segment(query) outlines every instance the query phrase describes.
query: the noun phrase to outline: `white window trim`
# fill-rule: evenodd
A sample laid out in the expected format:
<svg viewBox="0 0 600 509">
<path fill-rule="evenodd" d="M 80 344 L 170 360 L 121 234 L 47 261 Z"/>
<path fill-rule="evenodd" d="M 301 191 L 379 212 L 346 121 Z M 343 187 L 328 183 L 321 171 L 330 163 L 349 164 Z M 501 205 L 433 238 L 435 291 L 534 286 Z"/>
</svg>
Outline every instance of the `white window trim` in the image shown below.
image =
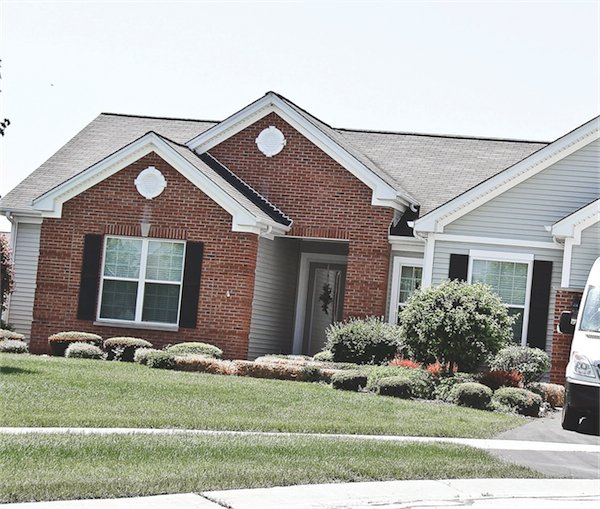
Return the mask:
<svg viewBox="0 0 600 509">
<path fill-rule="evenodd" d="M 185 258 L 187 246 L 186 241 L 170 239 L 137 237 L 114 235 L 105 235 L 103 242 L 102 253 L 102 260 L 100 276 L 100 281 L 95 324 L 100 325 L 147 329 L 168 330 L 178 330 L 178 326 L 180 318 L 185 266 Z M 138 290 L 136 299 L 135 320 L 125 320 L 110 318 L 101 318 L 100 314 L 105 276 L 104 276 L 106 256 L 106 248 L 108 239 L 114 238 L 142 241 L 142 247 L 138 280 Z M 174 282 L 168 282 L 148 280 L 145 277 L 149 242 L 165 242 L 184 245 L 182 272 L 181 279 L 179 283 L 180 290 L 177 311 L 177 318 L 175 323 L 170 323 L 146 321 L 142 321 L 143 301 L 145 291 L 145 285 L 147 281 L 169 284 L 174 284 Z M 130 281 L 134 278 L 107 277 L 110 280 L 117 280 Z"/>
<path fill-rule="evenodd" d="M 512 263 L 523 263 L 528 265 L 527 280 L 525 303 L 523 309 L 523 327 L 521 337 L 521 345 L 526 347 L 530 307 L 531 291 L 533 276 L 533 267 L 534 255 L 529 253 L 523 253 L 503 252 L 491 251 L 469 250 L 468 281 L 471 285 L 472 279 L 473 264 L 474 260 L 479 260 L 498 261 Z M 511 305 L 511 307 L 519 308 L 522 306 Z"/>
<path fill-rule="evenodd" d="M 393 258 L 392 275 L 392 283 L 388 313 L 388 322 L 396 325 L 398 318 L 398 311 L 400 291 L 401 276 L 402 266 L 419 267 L 423 268 L 423 264 L 424 260 L 421 258 L 414 258 L 397 256 Z M 420 284 L 423 285 L 423 280 Z"/>
</svg>

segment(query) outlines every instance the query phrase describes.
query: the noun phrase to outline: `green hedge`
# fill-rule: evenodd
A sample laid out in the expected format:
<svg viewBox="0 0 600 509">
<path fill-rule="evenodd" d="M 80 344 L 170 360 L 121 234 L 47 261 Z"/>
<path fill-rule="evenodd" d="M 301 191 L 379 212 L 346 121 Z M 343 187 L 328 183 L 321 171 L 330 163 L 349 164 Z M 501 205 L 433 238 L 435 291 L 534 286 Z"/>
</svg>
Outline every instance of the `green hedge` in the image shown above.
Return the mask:
<svg viewBox="0 0 600 509">
<path fill-rule="evenodd" d="M 178 356 L 189 354 L 204 355 L 209 357 L 218 359 L 222 358 L 223 352 L 222 350 L 215 346 L 210 344 L 199 342 L 187 342 L 185 343 L 181 343 L 168 347 L 165 351 Z"/>
<path fill-rule="evenodd" d="M 28 346 L 26 342 L 21 340 L 15 339 L 5 339 L 0 341 L 0 352 L 7 353 L 17 353 L 19 354 L 28 353 Z"/>
<path fill-rule="evenodd" d="M 539 416 L 539 411 L 543 401 L 540 395 L 528 390 L 519 388 L 506 387 L 498 389 L 493 396 L 493 401 L 503 406 L 508 408 L 511 410 L 523 415 L 535 417 Z"/>
<path fill-rule="evenodd" d="M 70 344 L 67 348 L 65 352 L 65 357 L 70 358 L 102 359 L 104 355 L 103 351 L 98 347 L 89 343 L 83 342 L 75 342 Z"/>
<path fill-rule="evenodd" d="M 104 348 L 107 353 L 107 359 L 128 362 L 133 362 L 136 350 L 140 348 L 152 348 L 152 344 L 144 339 L 131 337 L 113 337 L 104 341 Z"/>
<path fill-rule="evenodd" d="M 361 387 L 365 387 L 367 384 L 367 377 L 362 371 L 342 371 L 334 374 L 331 379 L 333 388 L 335 389 L 353 391 L 358 391 Z"/>
<path fill-rule="evenodd" d="M 64 356 L 65 352 L 69 345 L 75 342 L 84 342 L 95 345 L 100 348 L 102 345 L 102 339 L 99 335 L 76 331 L 67 331 L 61 332 L 49 336 L 48 340 L 51 350 L 53 356 Z"/>
<path fill-rule="evenodd" d="M 407 378 L 399 376 L 394 377 L 390 377 L 384 378 L 379 381 L 378 394 L 387 396 L 391 396 L 406 399 L 412 397 L 412 382 Z"/>
</svg>

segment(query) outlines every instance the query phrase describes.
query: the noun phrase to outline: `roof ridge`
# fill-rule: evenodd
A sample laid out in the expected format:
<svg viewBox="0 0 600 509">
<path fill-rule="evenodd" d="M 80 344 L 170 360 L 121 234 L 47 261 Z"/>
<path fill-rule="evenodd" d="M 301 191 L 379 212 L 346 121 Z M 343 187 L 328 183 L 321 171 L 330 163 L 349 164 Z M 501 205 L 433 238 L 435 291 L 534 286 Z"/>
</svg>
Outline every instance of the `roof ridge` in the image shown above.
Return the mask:
<svg viewBox="0 0 600 509">
<path fill-rule="evenodd" d="M 512 138 L 488 137 L 484 136 L 464 135 L 441 134 L 431 133 L 408 132 L 398 131 L 377 130 L 365 129 L 339 128 L 331 128 L 336 131 L 341 132 L 366 133 L 371 134 L 383 134 L 403 136 L 414 136 L 436 138 L 464 139 L 469 140 L 493 141 L 508 142 L 513 142 L 539 144 L 548 144 L 552 143 L 551 141 L 529 140 Z"/>
<path fill-rule="evenodd" d="M 207 120 L 187 118 L 175 117 L 171 117 L 157 116 L 147 115 L 127 114 L 121 113 L 103 112 L 99 115 L 114 116 L 130 118 L 142 118 L 160 120 L 167 120 L 180 121 L 193 122 L 212 123 L 217 124 L 221 122 L 221 120 Z"/>
</svg>

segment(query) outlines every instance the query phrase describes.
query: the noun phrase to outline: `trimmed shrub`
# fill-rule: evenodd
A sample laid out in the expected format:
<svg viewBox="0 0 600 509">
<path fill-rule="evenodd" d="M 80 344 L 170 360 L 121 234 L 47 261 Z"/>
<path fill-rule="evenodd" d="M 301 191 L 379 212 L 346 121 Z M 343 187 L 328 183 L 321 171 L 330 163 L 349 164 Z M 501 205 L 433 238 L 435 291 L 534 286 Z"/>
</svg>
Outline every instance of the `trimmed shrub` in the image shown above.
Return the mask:
<svg viewBox="0 0 600 509">
<path fill-rule="evenodd" d="M 465 382 L 467 383 L 458 384 L 452 389 L 451 396 L 453 400 L 457 405 L 470 407 L 477 409 L 487 409 L 490 403 L 493 393 L 493 391 L 488 387 L 482 384 L 474 382 Z"/>
<path fill-rule="evenodd" d="M 334 389 L 353 391 L 358 391 L 361 387 L 365 387 L 367 384 L 367 377 L 362 371 L 352 371 L 341 371 L 334 374 L 331 378 L 331 382 Z"/>
<path fill-rule="evenodd" d="M 0 352 L 7 353 L 15 353 L 19 354 L 28 353 L 28 346 L 26 342 L 21 340 L 15 339 L 6 339 L 4 340 L 0 340 Z"/>
<path fill-rule="evenodd" d="M 479 382 L 489 387 L 494 391 L 501 387 L 521 387 L 522 377 L 520 373 L 516 371 L 492 370 L 485 373 L 479 377 Z"/>
<path fill-rule="evenodd" d="M 7 329 L 0 329 L 0 340 L 14 340 L 25 341 L 25 338 L 26 339 L 24 335 Z"/>
<path fill-rule="evenodd" d="M 168 369 L 175 369 L 175 356 L 165 351 L 158 350 L 149 352 L 147 359 L 146 365 L 151 368 Z"/>
<path fill-rule="evenodd" d="M 541 396 L 525 389 L 519 388 L 514 388 L 504 387 L 506 388 L 501 388 L 494 392 L 493 397 L 494 401 L 520 414 L 528 416 L 537 417 L 541 406 L 543 402 Z"/>
<path fill-rule="evenodd" d="M 189 354 L 199 355 L 203 355 L 217 359 L 222 358 L 223 352 L 222 350 L 215 346 L 210 344 L 199 342 L 187 342 L 170 346 L 164 350 L 178 356 Z"/>
<path fill-rule="evenodd" d="M 328 327 L 326 331 L 327 341 L 327 349 L 331 351 L 335 362 L 350 362 L 360 364 L 381 364 L 389 362 L 403 346 L 402 337 L 398 326 L 386 322 L 380 317 L 369 317 L 365 319 L 351 319 L 347 322 L 335 323 Z"/>
<path fill-rule="evenodd" d="M 307 382 L 319 382 L 323 377 L 322 370 L 317 366 L 306 365 L 308 366 L 302 366 L 300 376 L 300 380 Z"/>
<path fill-rule="evenodd" d="M 147 365 L 147 361 L 150 354 L 150 352 L 161 351 L 156 349 L 150 348 L 141 347 L 136 349 L 134 355 L 134 359 L 133 359 L 135 363 L 143 365 Z"/>
<path fill-rule="evenodd" d="M 399 376 L 391 377 L 384 378 L 379 381 L 378 394 L 406 399 L 412 397 L 412 386 L 411 381 L 407 378 Z"/>
<path fill-rule="evenodd" d="M 67 348 L 65 352 L 65 357 L 70 358 L 102 359 L 104 355 L 103 351 L 98 347 L 92 344 L 84 342 L 75 342 L 70 344 Z"/>
<path fill-rule="evenodd" d="M 411 380 L 412 396 L 416 398 L 429 399 L 433 398 L 434 388 L 434 379 L 427 371 L 420 369 L 397 367 L 396 366 L 363 366 L 362 371 L 367 375 L 368 379 L 366 390 L 373 392 L 378 391 L 379 381 L 385 378 L 399 376 Z"/>
<path fill-rule="evenodd" d="M 177 369 L 185 371 L 192 371 L 223 375 L 235 375 L 232 361 L 217 359 L 201 355 L 188 354 L 184 356 L 175 356 L 175 364 Z"/>
<path fill-rule="evenodd" d="M 557 384 L 545 383 L 540 382 L 536 383 L 533 383 L 527 388 L 531 391 L 541 396 L 544 402 L 548 403 L 553 408 L 562 407 L 564 403 L 565 387 L 561 385 Z"/>
<path fill-rule="evenodd" d="M 100 348 L 102 345 L 102 338 L 96 334 L 74 331 L 69 331 L 65 332 L 60 332 L 50 336 L 48 340 L 51 350 L 53 356 L 64 356 L 66 350 L 69 345 L 75 342 L 84 342 L 95 345 Z"/>
<path fill-rule="evenodd" d="M 127 362 L 134 362 L 135 351 L 139 348 L 152 348 L 153 345 L 149 342 L 143 339 L 131 337 L 113 337 L 104 341 L 104 348 L 107 353 L 107 360 L 111 360 Z"/>
<path fill-rule="evenodd" d="M 474 374 L 457 372 L 451 375 L 442 376 L 438 378 L 434 378 L 435 383 L 434 396 L 437 399 L 448 402 L 454 402 L 452 392 L 455 386 L 466 383 L 475 382 Z"/>
<path fill-rule="evenodd" d="M 544 375 L 550 368 L 550 362 L 548 354 L 542 350 L 537 348 L 531 348 L 526 346 L 510 345 L 496 354 L 490 364 L 490 369 L 509 371 L 515 370 L 521 374 L 523 384 L 526 386 L 531 383 L 540 381 Z"/>
<path fill-rule="evenodd" d="M 479 283 L 469 284 L 455 280 L 415 291 L 408 300 L 399 317 L 399 323 L 404 342 L 411 357 L 420 362 L 427 363 L 439 362 L 450 363 L 452 369 L 456 365 L 463 371 L 473 371 L 490 356 L 495 354 L 513 338 L 512 325 L 516 319 L 508 314 L 507 307 L 493 291 L 491 287 Z"/>
<path fill-rule="evenodd" d="M 329 350 L 324 350 L 314 355 L 313 360 L 319 362 L 333 362 L 333 353 Z"/>
</svg>

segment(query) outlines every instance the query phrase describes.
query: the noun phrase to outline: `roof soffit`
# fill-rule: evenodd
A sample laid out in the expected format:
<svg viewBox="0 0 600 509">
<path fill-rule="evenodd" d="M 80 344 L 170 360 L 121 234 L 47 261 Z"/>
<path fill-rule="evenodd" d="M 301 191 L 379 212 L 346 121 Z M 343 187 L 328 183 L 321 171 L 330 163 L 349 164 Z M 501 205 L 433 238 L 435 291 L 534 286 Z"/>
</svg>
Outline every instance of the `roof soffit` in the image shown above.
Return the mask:
<svg viewBox="0 0 600 509">
<path fill-rule="evenodd" d="M 597 117 L 564 136 L 457 197 L 415 221 L 415 231 L 442 233 L 445 226 L 453 222 L 500 195 L 596 140 L 600 137 L 600 117 Z"/>
<path fill-rule="evenodd" d="M 269 92 L 265 96 L 191 140 L 186 145 L 191 149 L 200 154 L 208 151 L 215 146 L 271 113 L 275 113 L 327 154 L 372 190 L 372 205 L 391 207 L 402 211 L 410 204 L 416 204 L 414 199 L 398 191 L 350 153 L 284 100 L 275 93 Z"/>
<path fill-rule="evenodd" d="M 155 133 L 150 132 L 79 174 L 32 201 L 33 209 L 40 212 L 43 217 L 61 218 L 63 204 L 78 195 L 121 170 L 142 157 L 152 152 L 156 153 L 232 216 L 232 230 L 260 234 L 273 231 L 285 231 L 290 228 L 276 222 L 264 215 L 236 199 L 235 194 L 225 189 L 202 172 L 198 168 L 206 168 L 207 173 L 213 171 L 199 159 L 193 164 L 171 147 L 167 141 Z"/>
</svg>

